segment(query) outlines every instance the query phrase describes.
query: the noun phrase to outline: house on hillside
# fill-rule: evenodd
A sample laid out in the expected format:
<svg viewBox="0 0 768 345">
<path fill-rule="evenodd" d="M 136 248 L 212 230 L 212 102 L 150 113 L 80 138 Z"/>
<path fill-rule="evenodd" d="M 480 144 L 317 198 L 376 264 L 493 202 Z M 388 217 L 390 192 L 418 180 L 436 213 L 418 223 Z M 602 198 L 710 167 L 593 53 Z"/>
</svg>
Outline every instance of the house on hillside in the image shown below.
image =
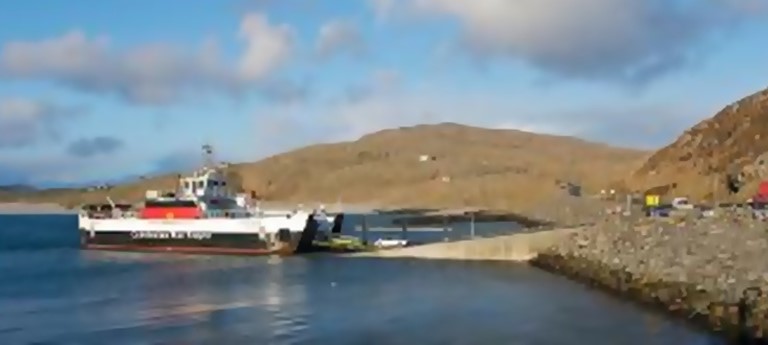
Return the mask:
<svg viewBox="0 0 768 345">
<path fill-rule="evenodd" d="M 419 161 L 422 162 L 432 161 L 436 161 L 436 157 L 431 155 L 429 155 L 423 154 L 419 156 Z"/>
</svg>

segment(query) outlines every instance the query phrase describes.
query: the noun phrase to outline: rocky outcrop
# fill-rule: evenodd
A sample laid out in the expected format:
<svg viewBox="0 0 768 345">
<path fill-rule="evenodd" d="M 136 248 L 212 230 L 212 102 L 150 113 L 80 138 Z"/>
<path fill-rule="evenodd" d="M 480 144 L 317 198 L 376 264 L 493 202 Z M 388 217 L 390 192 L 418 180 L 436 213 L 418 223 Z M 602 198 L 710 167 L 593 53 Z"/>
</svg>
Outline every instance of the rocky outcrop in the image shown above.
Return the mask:
<svg viewBox="0 0 768 345">
<path fill-rule="evenodd" d="M 753 182 L 768 174 L 768 88 L 744 98 L 724 108 L 713 117 L 703 121 L 683 133 L 676 141 L 653 154 L 628 180 L 630 185 L 637 190 L 643 190 L 653 187 L 677 184 L 670 192 L 688 195 L 695 198 L 725 197 L 729 194 L 726 185 L 728 175 L 738 177 L 741 183 L 753 187 Z M 749 190 L 739 194 L 739 197 L 755 191 Z"/>
</svg>

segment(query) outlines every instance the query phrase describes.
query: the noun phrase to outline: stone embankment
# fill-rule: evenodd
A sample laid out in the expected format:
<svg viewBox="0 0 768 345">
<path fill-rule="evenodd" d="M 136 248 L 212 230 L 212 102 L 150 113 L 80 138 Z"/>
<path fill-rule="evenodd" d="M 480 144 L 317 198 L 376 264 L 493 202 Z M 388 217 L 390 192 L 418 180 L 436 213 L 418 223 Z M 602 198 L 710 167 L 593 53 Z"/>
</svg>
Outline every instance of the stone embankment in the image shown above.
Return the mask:
<svg viewBox="0 0 768 345">
<path fill-rule="evenodd" d="M 686 219 L 655 221 L 643 220 L 631 222 L 617 218 L 607 219 L 581 231 L 570 234 L 570 238 L 539 252 L 531 264 L 651 305 L 659 306 L 671 313 L 682 316 L 706 328 L 733 339 L 761 343 L 768 333 L 768 236 L 766 224 L 752 219 L 749 215 L 734 211 L 712 218 L 701 218 L 690 216 Z"/>
</svg>

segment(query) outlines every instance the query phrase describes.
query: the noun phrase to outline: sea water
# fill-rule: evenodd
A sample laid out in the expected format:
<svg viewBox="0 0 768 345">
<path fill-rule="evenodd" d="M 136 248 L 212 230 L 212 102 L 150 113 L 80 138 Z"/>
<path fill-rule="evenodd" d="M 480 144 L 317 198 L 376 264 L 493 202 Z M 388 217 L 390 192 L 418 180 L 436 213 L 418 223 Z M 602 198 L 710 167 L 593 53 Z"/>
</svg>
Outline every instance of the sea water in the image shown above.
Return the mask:
<svg viewBox="0 0 768 345">
<path fill-rule="evenodd" d="M 79 250 L 75 216 L 0 216 L 0 344 L 417 344 L 719 344 L 715 339 L 667 318 L 526 265 L 351 258 L 327 255 L 292 257 L 240 257 L 101 252 Z"/>
</svg>

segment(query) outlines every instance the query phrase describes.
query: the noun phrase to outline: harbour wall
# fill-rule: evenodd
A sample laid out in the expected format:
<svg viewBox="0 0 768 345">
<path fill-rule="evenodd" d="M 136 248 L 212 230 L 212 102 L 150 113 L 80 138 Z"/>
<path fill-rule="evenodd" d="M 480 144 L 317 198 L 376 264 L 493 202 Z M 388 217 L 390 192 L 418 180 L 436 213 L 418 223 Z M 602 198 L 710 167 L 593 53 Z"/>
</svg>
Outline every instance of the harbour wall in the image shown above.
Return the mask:
<svg viewBox="0 0 768 345">
<path fill-rule="evenodd" d="M 528 263 L 534 266 L 576 280 L 685 320 L 735 343 L 744 344 L 766 344 L 768 333 L 768 263 L 764 258 L 768 248 L 768 235 L 765 222 L 755 218 L 746 210 L 722 210 L 712 216 L 705 217 L 692 213 L 675 218 L 652 218 L 629 220 L 617 218 L 604 220 L 575 234 L 571 240 L 562 242 L 541 252 Z"/>
<path fill-rule="evenodd" d="M 633 273 L 625 267 L 618 267 L 602 261 L 589 259 L 575 255 L 565 255 L 550 253 L 541 253 L 528 262 L 533 266 L 562 276 L 621 298 L 664 313 L 672 317 L 681 319 L 698 328 L 719 336 L 734 344 L 768 344 L 767 334 L 768 328 L 768 296 L 765 289 L 758 287 L 752 287 L 739 291 L 735 290 L 730 292 L 738 295 L 736 299 L 723 298 L 719 293 L 705 288 L 700 284 L 655 278 L 650 275 Z"/>
</svg>

